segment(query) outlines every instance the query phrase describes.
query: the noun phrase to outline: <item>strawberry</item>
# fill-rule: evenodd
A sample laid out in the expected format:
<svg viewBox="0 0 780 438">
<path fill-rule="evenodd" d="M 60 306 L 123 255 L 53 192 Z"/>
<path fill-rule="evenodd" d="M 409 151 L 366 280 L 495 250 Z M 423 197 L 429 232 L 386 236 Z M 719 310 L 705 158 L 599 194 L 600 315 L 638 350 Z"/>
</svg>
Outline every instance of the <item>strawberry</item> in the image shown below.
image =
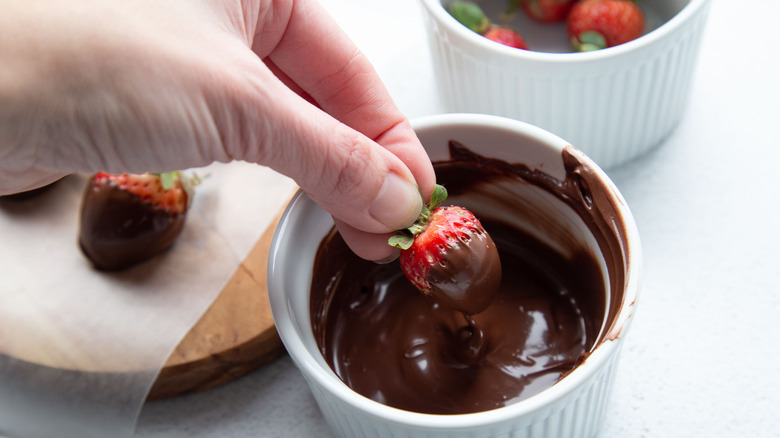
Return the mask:
<svg viewBox="0 0 780 438">
<path fill-rule="evenodd" d="M 643 34 L 645 22 L 643 13 L 633 0 L 581 0 L 572 7 L 567 19 L 567 30 L 574 49 L 578 51 L 588 51 L 601 49 L 622 44 L 637 38 Z"/>
<path fill-rule="evenodd" d="M 441 206 L 447 195 L 446 189 L 438 184 L 429 203 L 423 209 L 417 221 L 406 229 L 398 231 L 387 243 L 401 249 L 399 260 L 403 273 L 416 288 L 443 306 L 469 315 L 478 313 L 488 307 L 499 290 L 501 279 L 501 265 L 495 244 L 480 222 L 470 211 L 458 206 Z"/>
<path fill-rule="evenodd" d="M 131 174 L 112 174 L 100 172 L 93 176 L 85 190 L 81 206 L 79 242 L 82 251 L 95 267 L 102 270 L 118 270 L 126 268 L 146 260 L 170 247 L 179 235 L 183 227 L 193 192 L 193 186 L 199 182 L 197 177 L 186 177 L 179 172 Z"/>
<path fill-rule="evenodd" d="M 524 39 L 515 31 L 507 27 L 499 26 L 493 24 L 476 3 L 464 1 L 454 1 L 448 9 L 449 13 L 459 22 L 471 30 L 491 40 L 507 46 L 527 50 L 528 47 Z"/>
<path fill-rule="evenodd" d="M 507 27 L 495 26 L 491 26 L 489 30 L 483 35 L 487 38 L 491 40 L 510 47 L 521 49 L 528 50 L 528 46 L 523 37 L 513 30 Z"/>
<path fill-rule="evenodd" d="M 511 0 L 509 9 L 503 14 L 506 16 L 511 16 L 519 5 L 527 15 L 536 21 L 544 23 L 562 22 L 565 21 L 569 11 L 576 0 Z"/>
</svg>

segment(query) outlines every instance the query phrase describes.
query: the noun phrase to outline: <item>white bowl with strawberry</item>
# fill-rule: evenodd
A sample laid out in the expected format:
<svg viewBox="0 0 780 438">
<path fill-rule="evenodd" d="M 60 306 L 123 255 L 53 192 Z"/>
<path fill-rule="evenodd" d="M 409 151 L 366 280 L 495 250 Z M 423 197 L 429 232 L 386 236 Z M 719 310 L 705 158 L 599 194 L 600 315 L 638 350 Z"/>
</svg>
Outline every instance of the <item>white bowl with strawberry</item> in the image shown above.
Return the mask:
<svg viewBox="0 0 780 438">
<path fill-rule="evenodd" d="M 276 327 L 292 360 L 304 376 L 335 437 L 459 437 L 554 436 L 558 438 L 594 437 L 604 417 L 622 345 L 636 308 L 642 257 L 638 232 L 629 208 L 616 187 L 596 164 L 564 140 L 535 126 L 507 118 L 475 114 L 448 114 L 412 120 L 413 126 L 435 165 L 438 183 L 448 188 L 449 197 L 431 211 L 453 205 L 468 209 L 482 222 L 477 234 L 490 233 L 501 258 L 500 289 L 489 304 L 468 313 L 462 307 L 444 308 L 435 295 L 423 296 L 414 280 L 403 261 L 380 265 L 358 259 L 342 248 L 330 253 L 334 232 L 331 216 L 302 193 L 296 194 L 283 215 L 271 246 L 268 274 L 269 296 Z M 468 326 L 467 334 L 468 358 L 451 354 L 452 344 L 438 343 L 436 337 L 448 338 L 449 314 L 462 311 L 465 318 L 454 318 L 455 325 Z M 353 352 L 336 351 L 346 359 L 336 367 L 323 340 L 340 336 L 363 340 Z M 360 302 L 350 302 L 346 315 L 330 304 L 342 301 L 342 291 L 356 288 Z M 381 389 L 366 392 L 355 385 L 355 375 L 343 375 L 349 366 L 367 374 L 369 387 Z M 368 307 L 364 307 L 372 295 L 394 297 L 401 307 Z M 559 304 L 549 304 L 551 296 L 565 296 L 562 302 L 581 305 L 573 320 Z M 420 337 L 394 336 L 423 327 L 428 316 L 435 330 Z M 569 360 L 544 371 L 521 371 L 554 362 L 570 353 Z M 434 310 L 425 318 L 410 315 L 420 302 Z M 452 380 L 439 373 L 442 359 L 458 377 Z M 372 324 L 356 318 L 357 312 L 382 315 Z M 485 244 L 483 240 L 466 236 L 458 245 Z M 569 286 L 591 290 L 591 295 L 569 294 Z M 324 328 L 343 324 L 343 329 L 329 336 Z M 401 354 L 385 351 L 397 342 L 402 345 Z M 334 273 L 322 271 L 342 263 L 345 270 Z M 322 254 L 335 255 L 336 263 L 323 263 Z M 406 392 L 414 392 L 410 405 L 404 405 Z M 506 328 L 528 322 L 530 329 Z M 537 272 L 550 281 L 535 282 Z M 572 333 L 582 344 L 568 342 Z M 520 395 L 512 394 L 511 386 L 519 387 Z M 336 320 L 320 320 L 322 314 Z M 353 285 L 354 274 L 362 280 Z"/>
<path fill-rule="evenodd" d="M 647 152 L 667 138 L 678 124 L 684 112 L 711 0 L 422 0 L 434 67 L 448 112 L 468 112 L 500 115 L 531 123 L 565 138 L 606 169 L 622 164 Z M 481 11 L 485 19 L 480 19 L 473 7 Z M 506 42 L 522 39 L 522 45 Z"/>
</svg>

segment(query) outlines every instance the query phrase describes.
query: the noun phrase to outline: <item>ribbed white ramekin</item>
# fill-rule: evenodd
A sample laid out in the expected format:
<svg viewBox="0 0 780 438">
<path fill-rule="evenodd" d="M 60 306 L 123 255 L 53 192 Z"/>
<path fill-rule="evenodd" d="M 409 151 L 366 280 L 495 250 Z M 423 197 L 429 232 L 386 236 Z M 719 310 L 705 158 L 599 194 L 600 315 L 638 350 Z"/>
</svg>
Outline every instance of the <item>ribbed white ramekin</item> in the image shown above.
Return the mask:
<svg viewBox="0 0 780 438">
<path fill-rule="evenodd" d="M 531 123 L 566 139 L 605 169 L 619 165 L 648 151 L 663 141 L 677 125 L 684 111 L 698 56 L 699 48 L 711 0 L 660 0 L 644 3 L 672 17 L 640 38 L 619 46 L 587 53 L 549 53 L 514 49 L 489 41 L 458 23 L 442 6 L 442 0 L 422 0 L 434 67 L 449 112 L 467 112 L 500 115 Z"/>
<path fill-rule="evenodd" d="M 623 264 L 622 295 L 608 305 L 615 317 L 614 322 L 585 361 L 553 386 L 520 402 L 494 410 L 464 415 L 433 415 L 410 412 L 386 406 L 359 395 L 342 382 L 320 354 L 311 328 L 309 295 L 315 254 L 322 240 L 333 225 L 331 216 L 301 192 L 294 197 L 280 221 L 270 251 L 268 274 L 269 298 L 276 327 L 290 356 L 306 380 L 326 420 L 337 437 L 474 438 L 592 438 L 597 434 L 606 411 L 620 352 L 637 300 L 642 259 L 638 232 L 629 208 L 615 186 L 597 166 L 593 165 L 610 193 L 619 201 L 617 221 L 624 225 L 626 237 L 619 256 Z M 553 175 L 563 169 L 561 153 L 568 143 L 553 134 L 519 121 L 494 116 L 470 114 L 451 114 L 421 118 L 411 122 L 433 160 L 448 159 L 448 141 L 455 140 L 474 147 L 474 151 L 480 154 L 526 165 Z M 582 160 L 592 165 L 592 161 L 583 156 Z"/>
</svg>

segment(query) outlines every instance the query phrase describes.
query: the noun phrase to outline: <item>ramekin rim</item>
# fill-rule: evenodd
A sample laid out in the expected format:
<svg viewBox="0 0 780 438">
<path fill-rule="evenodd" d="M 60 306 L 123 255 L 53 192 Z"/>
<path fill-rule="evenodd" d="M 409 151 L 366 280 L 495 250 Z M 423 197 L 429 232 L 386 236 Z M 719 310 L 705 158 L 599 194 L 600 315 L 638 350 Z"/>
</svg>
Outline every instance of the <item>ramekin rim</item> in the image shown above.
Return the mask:
<svg viewBox="0 0 780 438">
<path fill-rule="evenodd" d="M 622 55 L 654 44 L 689 21 L 696 13 L 713 0 L 691 0 L 676 14 L 658 27 L 636 39 L 620 45 L 600 50 L 585 52 L 571 52 L 559 53 L 517 49 L 492 42 L 465 27 L 449 14 L 443 6 L 441 0 L 420 0 L 436 20 L 450 30 L 461 35 L 471 43 L 481 47 L 485 50 L 502 56 L 539 62 L 566 63 L 591 62 L 618 57 Z"/>
</svg>

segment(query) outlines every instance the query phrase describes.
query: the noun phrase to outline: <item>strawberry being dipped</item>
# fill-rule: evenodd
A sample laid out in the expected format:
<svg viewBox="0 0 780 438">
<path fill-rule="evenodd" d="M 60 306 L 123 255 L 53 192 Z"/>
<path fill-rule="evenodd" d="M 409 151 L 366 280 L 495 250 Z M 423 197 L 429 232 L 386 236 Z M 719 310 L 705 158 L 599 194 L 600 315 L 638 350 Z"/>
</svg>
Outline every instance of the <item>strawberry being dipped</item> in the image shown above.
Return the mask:
<svg viewBox="0 0 780 438">
<path fill-rule="evenodd" d="M 95 267 L 101 270 L 121 270 L 142 262 L 162 252 L 172 245 L 183 228 L 192 195 L 193 186 L 198 183 L 197 177 L 189 178 L 178 172 L 131 174 L 112 174 L 100 172 L 92 177 L 84 193 L 81 209 L 79 237 L 79 244 L 82 251 Z"/>
<path fill-rule="evenodd" d="M 581 0 L 573 6 L 567 18 L 567 29 L 573 48 L 578 51 L 591 51 L 619 45 L 640 37 L 644 31 L 645 22 L 643 13 L 633 0 Z"/>
<path fill-rule="evenodd" d="M 404 274 L 416 288 L 443 306 L 470 315 L 478 313 L 488 307 L 499 290 L 501 279 L 501 266 L 496 246 L 477 218 L 466 209 L 456 206 L 440 206 L 448 195 L 444 187 L 437 185 L 429 204 L 424 207 L 417 221 L 407 229 L 401 230 L 389 239 L 389 245 L 401 248 L 400 263 Z"/>
</svg>

